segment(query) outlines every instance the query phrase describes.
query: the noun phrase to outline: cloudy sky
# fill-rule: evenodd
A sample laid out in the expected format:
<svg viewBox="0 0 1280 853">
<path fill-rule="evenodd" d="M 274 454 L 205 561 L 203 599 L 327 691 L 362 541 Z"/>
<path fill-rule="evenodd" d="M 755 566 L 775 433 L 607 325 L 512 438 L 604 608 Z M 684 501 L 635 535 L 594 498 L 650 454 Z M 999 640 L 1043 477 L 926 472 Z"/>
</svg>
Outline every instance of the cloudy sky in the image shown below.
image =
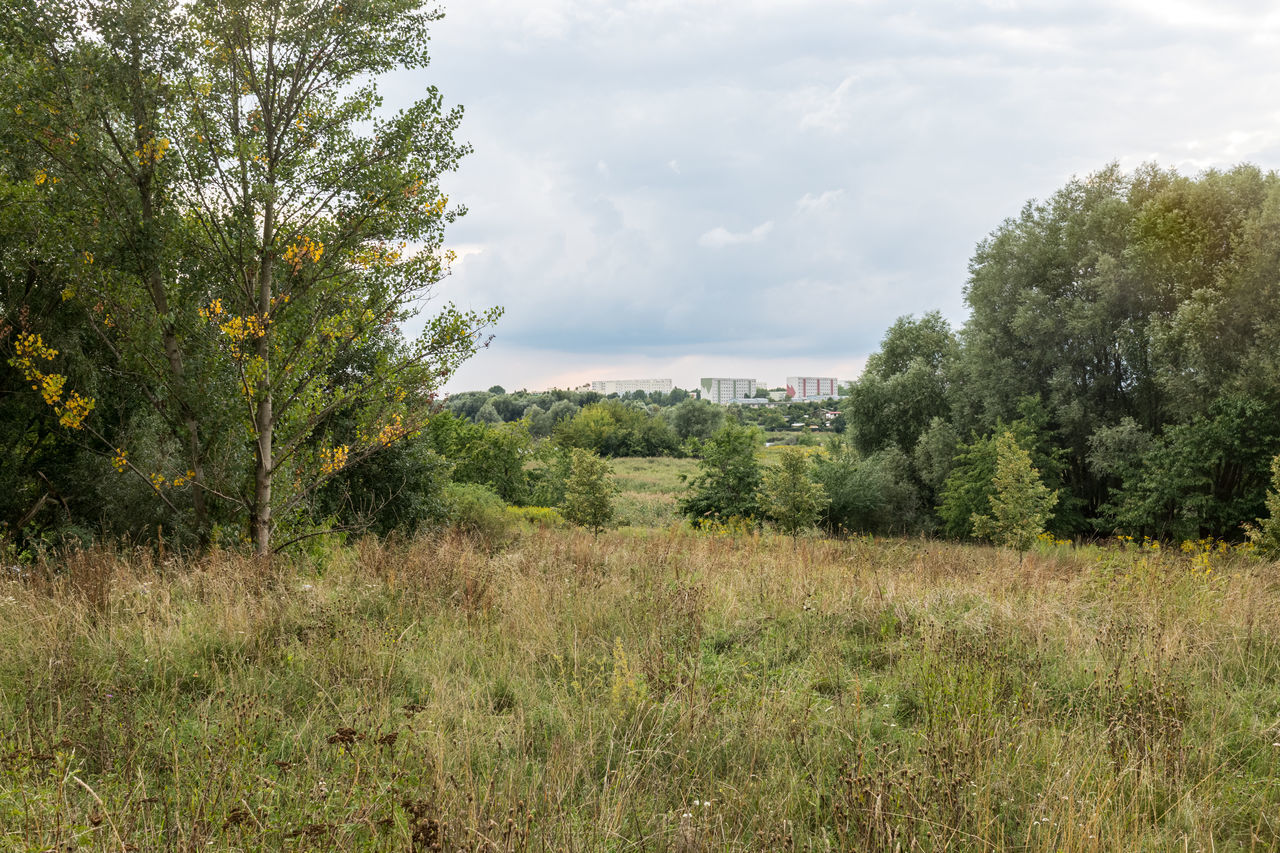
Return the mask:
<svg viewBox="0 0 1280 853">
<path fill-rule="evenodd" d="M 598 378 L 670 377 L 683 388 L 710 374 L 755 377 L 774 385 L 794 373 L 854 378 L 895 317 L 938 309 L 956 325 L 963 323 L 967 263 L 976 243 L 1024 204 L 1114 160 L 1128 168 L 1150 160 L 1188 173 L 1250 161 L 1269 169 L 1280 165 L 1280 6 L 1259 0 L 1064 0 L 979 2 L 876 0 L 445 0 L 446 18 L 435 26 L 431 67 L 392 78 L 384 87 L 391 103 L 411 98 L 428 84 L 467 109 L 462 135 L 476 149 L 445 189 L 470 212 L 449 234 L 459 260 L 440 297 L 466 307 L 505 306 L 493 344 L 461 369 L 448 389 L 567 386 Z"/>
</svg>

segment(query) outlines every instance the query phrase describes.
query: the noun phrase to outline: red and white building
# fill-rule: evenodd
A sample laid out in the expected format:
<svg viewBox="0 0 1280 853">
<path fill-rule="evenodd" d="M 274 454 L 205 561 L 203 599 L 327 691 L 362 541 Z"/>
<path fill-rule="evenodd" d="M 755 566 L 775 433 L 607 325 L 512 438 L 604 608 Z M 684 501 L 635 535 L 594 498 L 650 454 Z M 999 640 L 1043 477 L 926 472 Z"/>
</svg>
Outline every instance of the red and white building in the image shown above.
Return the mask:
<svg viewBox="0 0 1280 853">
<path fill-rule="evenodd" d="M 816 398 L 823 399 L 837 396 L 837 379 L 828 377 L 805 377 L 791 376 L 786 379 L 787 398 Z"/>
</svg>

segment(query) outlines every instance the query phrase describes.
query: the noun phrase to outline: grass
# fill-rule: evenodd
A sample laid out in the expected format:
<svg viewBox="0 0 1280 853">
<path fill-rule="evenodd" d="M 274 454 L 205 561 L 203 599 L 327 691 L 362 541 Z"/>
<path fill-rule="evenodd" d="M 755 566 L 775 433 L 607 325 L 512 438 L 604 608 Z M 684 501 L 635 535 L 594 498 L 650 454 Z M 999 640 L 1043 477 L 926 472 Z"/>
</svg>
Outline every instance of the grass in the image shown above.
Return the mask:
<svg viewBox="0 0 1280 853">
<path fill-rule="evenodd" d="M 1047 546 L 1027 556 L 923 541 L 839 541 L 624 530 L 593 537 L 580 531 L 531 529 L 499 551 L 450 534 L 397 545 L 367 541 L 266 567 L 228 552 L 192 560 L 94 550 L 0 587 L 0 848 L 19 850 L 800 850 L 1230 851 L 1280 848 L 1280 586 L 1276 566 L 1238 555 Z"/>
<path fill-rule="evenodd" d="M 682 477 L 692 478 L 698 470 L 698 460 L 666 457 L 630 457 L 609 460 L 614 472 L 614 480 L 619 489 L 615 502 L 616 523 L 622 527 L 647 528 L 667 528 L 681 523 L 682 518 L 677 510 L 677 500 L 687 486 Z"/>
</svg>

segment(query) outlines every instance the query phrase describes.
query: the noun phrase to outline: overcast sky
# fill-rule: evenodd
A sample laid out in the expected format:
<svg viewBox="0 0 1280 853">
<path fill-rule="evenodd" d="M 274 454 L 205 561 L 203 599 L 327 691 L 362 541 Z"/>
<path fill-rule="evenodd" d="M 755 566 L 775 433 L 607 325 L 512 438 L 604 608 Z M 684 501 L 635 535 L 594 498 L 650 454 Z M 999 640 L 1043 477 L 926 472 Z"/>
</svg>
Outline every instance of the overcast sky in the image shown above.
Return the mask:
<svg viewBox="0 0 1280 853">
<path fill-rule="evenodd" d="M 775 385 L 793 373 L 853 379 L 895 317 L 938 309 L 955 325 L 963 324 L 967 264 L 976 244 L 1024 204 L 1114 160 L 1128 169 L 1150 159 L 1188 174 L 1249 160 L 1269 170 L 1280 162 L 1280 7 L 1273 2 L 1160 0 L 935 2 L 800 0 L 451 0 L 433 34 L 434 60 L 426 70 L 396 75 L 383 86 L 390 104 L 406 101 L 430 84 L 467 109 L 461 136 L 475 148 L 445 190 L 470 211 L 449 233 L 459 260 L 439 296 L 464 307 L 505 306 L 493 344 L 461 369 L 447 389 L 564 387 L 593 379 L 668 377 L 685 388 L 710 375 L 754 377 Z"/>
</svg>

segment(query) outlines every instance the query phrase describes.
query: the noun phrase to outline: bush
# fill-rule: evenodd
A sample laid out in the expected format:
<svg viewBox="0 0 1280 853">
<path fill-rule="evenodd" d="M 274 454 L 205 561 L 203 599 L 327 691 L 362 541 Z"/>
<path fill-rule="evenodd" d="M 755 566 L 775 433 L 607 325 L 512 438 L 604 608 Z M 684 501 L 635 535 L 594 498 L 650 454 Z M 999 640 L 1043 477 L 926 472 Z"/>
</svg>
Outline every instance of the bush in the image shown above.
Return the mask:
<svg viewBox="0 0 1280 853">
<path fill-rule="evenodd" d="M 508 506 L 490 487 L 469 483 L 453 483 L 445 488 L 445 500 L 448 507 L 448 520 L 454 529 L 492 546 L 500 546 L 507 543 L 514 536 L 517 520 L 508 511 Z"/>
<path fill-rule="evenodd" d="M 343 527 L 366 528 L 369 532 L 384 536 L 394 532 L 411 536 L 420 528 L 445 522 L 448 512 L 445 499 L 445 488 L 450 478 L 451 464 L 419 439 L 411 439 L 393 445 L 343 470 L 318 491 L 313 502 L 313 514 L 316 519 L 326 519 Z"/>
<path fill-rule="evenodd" d="M 925 526 L 927 520 L 922 517 L 918 492 L 911 478 L 911 465 L 904 453 L 895 446 L 864 457 L 850 448 L 817 459 L 813 478 L 824 486 L 830 502 L 822 518 L 822 525 L 834 532 L 905 533 Z"/>
</svg>

